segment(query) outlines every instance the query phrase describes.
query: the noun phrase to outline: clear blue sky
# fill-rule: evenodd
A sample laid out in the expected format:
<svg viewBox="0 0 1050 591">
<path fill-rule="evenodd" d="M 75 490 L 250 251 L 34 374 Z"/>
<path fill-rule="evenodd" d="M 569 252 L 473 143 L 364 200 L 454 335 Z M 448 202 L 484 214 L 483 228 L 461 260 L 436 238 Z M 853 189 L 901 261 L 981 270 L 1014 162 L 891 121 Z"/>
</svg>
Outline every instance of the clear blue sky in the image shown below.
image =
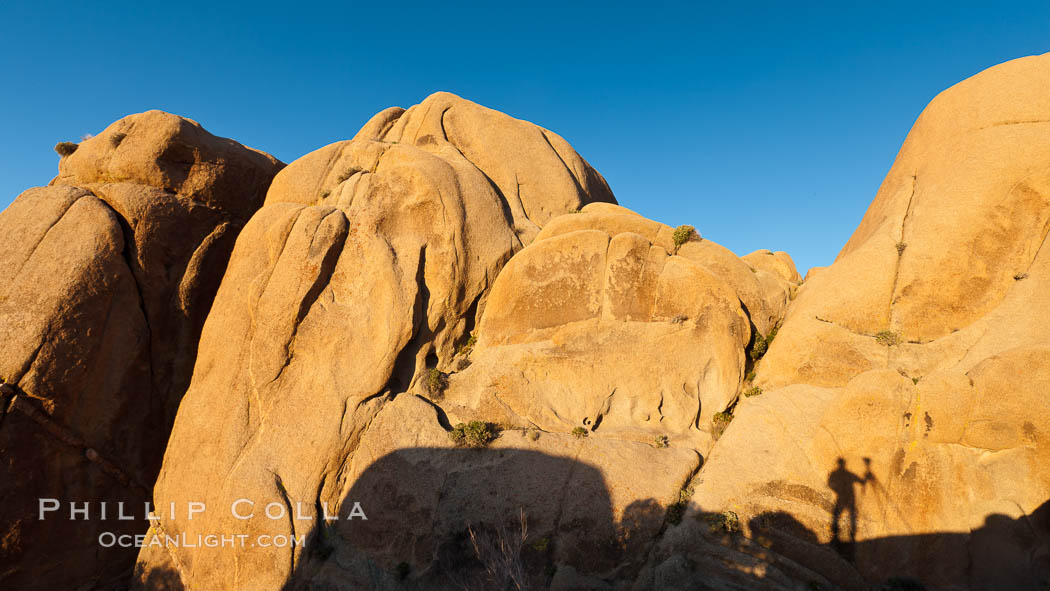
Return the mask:
<svg viewBox="0 0 1050 591">
<path fill-rule="evenodd" d="M 1050 50 L 1050 2 L 824 2 L 727 2 L 668 5 L 652 1 L 624 4 L 612 2 L 426 3 L 195 2 L 68 2 L 3 0 L 0 6 L 0 208 L 28 187 L 46 184 L 58 170 L 53 144 L 97 132 L 125 114 L 158 108 L 196 119 L 212 132 L 269 152 L 286 162 L 330 142 L 351 137 L 372 114 L 390 105 L 411 106 L 433 91 L 446 90 L 559 132 L 604 175 L 622 204 L 670 225 L 692 223 L 706 236 L 743 255 L 757 248 L 787 249 L 801 269 L 829 264 L 857 225 L 915 118 L 936 92 L 997 62 Z"/>
</svg>

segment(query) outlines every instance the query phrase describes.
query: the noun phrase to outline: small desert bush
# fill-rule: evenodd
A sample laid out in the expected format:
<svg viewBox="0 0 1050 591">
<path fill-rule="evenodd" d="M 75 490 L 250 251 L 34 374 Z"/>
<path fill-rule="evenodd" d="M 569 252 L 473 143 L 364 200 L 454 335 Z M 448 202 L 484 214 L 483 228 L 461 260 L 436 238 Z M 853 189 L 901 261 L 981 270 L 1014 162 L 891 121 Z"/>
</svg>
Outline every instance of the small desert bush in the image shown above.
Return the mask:
<svg viewBox="0 0 1050 591">
<path fill-rule="evenodd" d="M 1023 272 L 1014 275 L 1013 277 L 1015 281 L 1019 281 L 1027 278 L 1029 273 Z"/>
<path fill-rule="evenodd" d="M 494 428 L 491 424 L 479 421 L 472 421 L 468 423 L 458 423 L 449 434 L 450 439 L 458 446 L 473 448 L 479 448 L 487 446 L 496 438 L 497 434 Z"/>
<path fill-rule="evenodd" d="M 448 385 L 448 375 L 435 368 L 430 368 L 425 377 L 424 386 L 428 394 L 436 398 L 442 396 Z"/>
<path fill-rule="evenodd" d="M 679 225 L 674 231 L 672 235 L 673 242 L 676 249 L 679 248 L 687 242 L 700 239 L 699 234 L 693 226 L 689 225 Z"/>
<path fill-rule="evenodd" d="M 906 249 L 907 245 L 905 242 L 901 241 L 902 242 L 897 242 L 895 246 L 897 251 L 899 255 L 903 254 L 904 250 Z"/>
<path fill-rule="evenodd" d="M 66 157 L 74 153 L 78 149 L 78 144 L 71 142 L 60 142 L 55 145 L 54 150 L 62 157 Z"/>
<path fill-rule="evenodd" d="M 583 427 L 577 427 L 574 428 L 571 432 L 572 435 L 577 438 L 586 438 L 588 435 L 588 431 Z"/>
<path fill-rule="evenodd" d="M 763 392 L 762 388 L 754 386 L 745 391 L 744 394 L 745 397 L 752 397 L 761 395 Z"/>
<path fill-rule="evenodd" d="M 532 548 L 538 552 L 545 552 L 549 548 L 550 544 L 549 538 L 544 537 L 534 541 L 531 545 Z"/>
<path fill-rule="evenodd" d="M 691 488 L 682 488 L 679 492 L 678 501 L 668 506 L 665 519 L 668 524 L 675 525 L 680 523 L 684 514 L 687 505 L 694 492 Z"/>
<path fill-rule="evenodd" d="M 898 333 L 887 330 L 876 332 L 875 339 L 878 344 L 889 347 L 897 345 L 901 343 L 901 337 Z"/>
<path fill-rule="evenodd" d="M 739 516 L 734 512 L 728 510 L 723 512 L 704 515 L 703 519 L 706 521 L 711 531 L 723 531 L 729 533 L 735 532 L 740 530 Z"/>
<path fill-rule="evenodd" d="M 688 318 L 687 316 L 679 314 L 673 317 L 670 322 L 673 324 L 681 324 L 685 322 Z"/>
<path fill-rule="evenodd" d="M 733 419 L 733 415 L 728 412 L 719 412 L 714 415 L 713 420 L 713 434 L 715 439 L 719 439 Z"/>
<path fill-rule="evenodd" d="M 472 334 L 463 345 L 460 346 L 457 353 L 461 355 L 469 355 L 472 351 L 477 341 L 477 336 Z"/>
<path fill-rule="evenodd" d="M 750 357 L 755 361 L 760 360 L 765 354 L 779 332 L 780 326 L 779 322 L 772 327 L 767 335 L 763 337 L 761 334 L 756 332 L 755 341 L 750 352 Z"/>
<path fill-rule="evenodd" d="M 759 335 L 758 336 L 750 352 L 750 357 L 755 361 L 761 360 L 768 348 L 768 344 L 766 340 Z"/>
<path fill-rule="evenodd" d="M 659 435 L 654 438 L 654 446 L 658 448 L 665 448 L 669 447 L 669 440 L 668 436 L 664 435 Z"/>
</svg>

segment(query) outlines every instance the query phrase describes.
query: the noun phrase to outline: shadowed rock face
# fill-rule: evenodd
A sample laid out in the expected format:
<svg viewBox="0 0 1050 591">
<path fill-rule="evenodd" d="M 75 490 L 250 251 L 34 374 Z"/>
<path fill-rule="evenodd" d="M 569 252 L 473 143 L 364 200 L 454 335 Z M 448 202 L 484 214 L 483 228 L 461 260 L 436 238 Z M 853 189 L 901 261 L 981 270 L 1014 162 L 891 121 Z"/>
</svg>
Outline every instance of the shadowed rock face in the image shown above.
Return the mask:
<svg viewBox="0 0 1050 591">
<path fill-rule="evenodd" d="M 151 491 L 178 404 L 189 382 L 201 329 L 239 229 L 261 202 L 270 180 L 282 165 L 272 157 L 210 134 L 194 122 L 156 110 L 120 120 L 61 160 L 59 176 L 47 187 L 28 190 L 0 215 L 0 232 L 7 238 L 0 259 L 0 342 L 0 376 L 6 381 L 0 413 L 0 449 L 5 477 L 0 482 L 0 586 L 13 589 L 81 588 L 125 578 L 133 563 L 134 549 L 103 549 L 97 541 L 99 532 L 143 533 L 142 508 Z M 39 522 L 37 498 L 60 498 L 63 510 Z M 93 503 L 89 521 L 70 521 L 69 501 Z M 118 501 L 140 518 L 133 522 L 115 520 Z M 109 505 L 109 521 L 100 521 L 100 500 Z"/>
</svg>

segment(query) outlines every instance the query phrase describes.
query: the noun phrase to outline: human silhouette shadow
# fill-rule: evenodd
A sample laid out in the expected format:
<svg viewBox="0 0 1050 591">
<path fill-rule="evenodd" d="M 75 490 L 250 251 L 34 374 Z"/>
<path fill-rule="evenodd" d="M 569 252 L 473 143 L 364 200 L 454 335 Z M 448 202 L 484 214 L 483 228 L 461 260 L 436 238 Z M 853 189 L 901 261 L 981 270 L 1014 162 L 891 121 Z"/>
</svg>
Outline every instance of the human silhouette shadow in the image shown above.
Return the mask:
<svg viewBox="0 0 1050 591">
<path fill-rule="evenodd" d="M 845 459 L 840 456 L 837 460 L 837 466 L 828 476 L 828 486 L 835 495 L 830 528 L 832 543 L 835 548 L 848 559 L 852 559 L 855 548 L 858 518 L 857 513 L 856 485 L 866 485 L 868 476 L 872 476 L 870 469 L 870 460 L 866 460 L 867 472 L 864 478 L 858 476 L 847 469 Z M 848 532 L 847 537 L 842 537 L 841 526 L 841 521 L 844 514 L 848 516 Z"/>
</svg>

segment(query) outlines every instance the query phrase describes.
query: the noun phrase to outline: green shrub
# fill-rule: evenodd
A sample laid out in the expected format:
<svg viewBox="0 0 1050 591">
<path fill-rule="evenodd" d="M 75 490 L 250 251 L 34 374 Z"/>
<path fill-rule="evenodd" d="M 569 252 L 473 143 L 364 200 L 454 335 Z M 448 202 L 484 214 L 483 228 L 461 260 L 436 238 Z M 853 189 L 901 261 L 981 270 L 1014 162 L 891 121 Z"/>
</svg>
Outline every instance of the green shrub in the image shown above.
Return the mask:
<svg viewBox="0 0 1050 591">
<path fill-rule="evenodd" d="M 463 345 L 460 346 L 457 352 L 460 355 L 469 355 L 472 351 L 477 341 L 477 336 L 472 334 Z"/>
<path fill-rule="evenodd" d="M 78 144 L 71 142 L 60 142 L 55 145 L 54 150 L 62 157 L 66 157 L 74 153 L 78 148 Z"/>
<path fill-rule="evenodd" d="M 448 385 L 448 376 L 436 368 L 432 368 L 427 371 L 425 378 L 424 386 L 428 394 L 436 398 L 441 397 Z"/>
<path fill-rule="evenodd" d="M 897 345 L 901 343 L 901 337 L 898 333 L 887 330 L 878 332 L 875 336 L 875 339 L 878 344 L 889 347 Z"/>
<path fill-rule="evenodd" d="M 768 348 L 768 343 L 765 338 L 763 338 L 759 334 L 750 352 L 750 356 L 752 360 L 757 361 L 763 357 Z"/>
<path fill-rule="evenodd" d="M 537 540 L 532 543 L 532 548 L 539 552 L 545 552 L 549 548 L 550 542 L 549 538 L 544 537 Z"/>
<path fill-rule="evenodd" d="M 706 514 L 704 518 L 712 532 L 720 530 L 729 533 L 735 532 L 740 530 L 739 516 L 734 512 L 726 510 L 725 512 Z"/>
<path fill-rule="evenodd" d="M 473 448 L 479 448 L 487 446 L 496 438 L 497 434 L 495 430 L 491 424 L 479 421 L 472 421 L 466 424 L 458 423 L 449 434 L 450 438 L 457 446 Z"/>
<path fill-rule="evenodd" d="M 689 225 L 679 225 L 674 231 L 672 237 L 675 248 L 678 249 L 687 242 L 700 239 L 700 236 L 693 226 Z"/>
<path fill-rule="evenodd" d="M 673 525 L 677 525 L 681 522 L 685 508 L 685 503 L 679 502 L 668 506 L 665 517 L 666 523 Z"/>
<path fill-rule="evenodd" d="M 900 241 L 902 242 L 897 242 L 895 246 L 898 253 L 900 255 L 903 253 L 907 246 L 906 242 Z"/>
<path fill-rule="evenodd" d="M 754 386 L 744 392 L 745 397 L 752 397 L 760 395 L 764 392 L 760 387 Z"/>
<path fill-rule="evenodd" d="M 772 344 L 773 341 L 777 335 L 781 326 L 781 322 L 777 322 L 770 330 L 770 332 L 766 335 L 765 339 L 767 346 Z"/>
<path fill-rule="evenodd" d="M 572 435 L 577 438 L 586 438 L 589 434 L 587 430 L 583 427 L 577 427 L 574 428 L 571 432 Z"/>
<path fill-rule="evenodd" d="M 654 440 L 654 446 L 658 448 L 665 448 L 669 447 L 669 440 L 668 436 L 664 435 L 657 435 Z"/>
<path fill-rule="evenodd" d="M 676 525 L 680 523 L 684 514 L 685 509 L 694 492 L 691 488 L 684 488 L 679 491 L 678 501 L 668 506 L 665 518 L 666 522 L 672 525 Z"/>
<path fill-rule="evenodd" d="M 733 419 L 733 415 L 728 412 L 719 412 L 714 415 L 713 420 L 713 434 L 716 440 L 723 434 Z"/>
</svg>

